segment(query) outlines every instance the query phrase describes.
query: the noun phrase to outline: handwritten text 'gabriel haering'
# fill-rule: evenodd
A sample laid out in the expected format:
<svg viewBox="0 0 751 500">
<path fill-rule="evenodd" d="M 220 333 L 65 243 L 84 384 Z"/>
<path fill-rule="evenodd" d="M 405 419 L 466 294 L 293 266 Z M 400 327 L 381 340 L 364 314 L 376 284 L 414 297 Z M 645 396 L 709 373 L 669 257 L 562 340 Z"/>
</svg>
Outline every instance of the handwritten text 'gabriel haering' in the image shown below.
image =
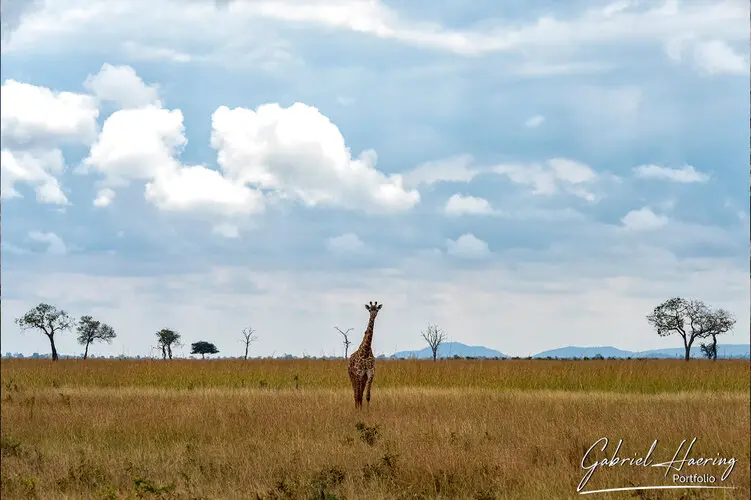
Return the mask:
<svg viewBox="0 0 751 500">
<path fill-rule="evenodd" d="M 734 457 L 728 458 L 718 456 L 714 457 L 690 457 L 691 450 L 698 438 L 693 438 L 686 448 L 682 458 L 678 458 L 686 443 L 685 438 L 679 445 L 670 461 L 654 464 L 653 457 L 658 444 L 658 439 L 654 441 L 646 454 L 642 456 L 624 457 L 617 456 L 624 441 L 620 440 L 611 457 L 595 460 L 590 456 L 595 448 L 602 443 L 600 451 L 605 452 L 608 444 L 608 439 L 604 437 L 597 440 L 584 455 L 581 462 L 581 467 L 587 471 L 577 488 L 578 493 L 582 491 L 596 470 L 603 467 L 628 466 L 655 467 L 666 467 L 665 476 L 666 478 L 671 470 L 678 472 L 682 471 L 684 466 L 726 466 L 721 476 L 721 481 L 727 480 L 737 461 Z M 674 474 L 674 482 L 686 482 L 677 478 L 678 474 Z M 714 477 L 710 476 L 709 482 L 714 482 Z"/>
</svg>

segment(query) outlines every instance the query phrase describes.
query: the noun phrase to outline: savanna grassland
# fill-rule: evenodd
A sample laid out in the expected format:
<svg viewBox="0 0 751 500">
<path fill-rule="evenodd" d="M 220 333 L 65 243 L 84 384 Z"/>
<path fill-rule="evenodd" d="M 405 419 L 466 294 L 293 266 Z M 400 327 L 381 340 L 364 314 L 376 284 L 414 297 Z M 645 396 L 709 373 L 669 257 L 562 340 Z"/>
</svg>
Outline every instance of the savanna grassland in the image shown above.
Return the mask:
<svg viewBox="0 0 751 500">
<path fill-rule="evenodd" d="M 719 478 L 727 466 L 685 466 L 681 474 L 710 474 L 736 489 L 648 490 L 593 494 L 594 498 L 749 498 L 749 361 L 737 360 L 591 360 L 587 361 L 501 360 L 378 361 L 370 410 L 355 411 L 344 360 L 59 360 L 2 360 L 2 498 L 178 498 L 191 499 L 320 498 L 331 499 L 426 498 L 525 499 L 574 498 L 586 471 L 580 466 L 585 453 L 602 436 L 611 440 L 605 452 L 596 447 L 587 463 L 611 457 L 619 440 L 623 440 L 618 457 L 645 456 L 656 439 L 653 462 L 669 462 L 684 439 L 698 438 L 688 457 L 734 457 L 738 461 L 725 482 Z M 583 490 L 634 486 L 675 484 L 665 469 L 630 465 L 596 469 Z"/>
</svg>

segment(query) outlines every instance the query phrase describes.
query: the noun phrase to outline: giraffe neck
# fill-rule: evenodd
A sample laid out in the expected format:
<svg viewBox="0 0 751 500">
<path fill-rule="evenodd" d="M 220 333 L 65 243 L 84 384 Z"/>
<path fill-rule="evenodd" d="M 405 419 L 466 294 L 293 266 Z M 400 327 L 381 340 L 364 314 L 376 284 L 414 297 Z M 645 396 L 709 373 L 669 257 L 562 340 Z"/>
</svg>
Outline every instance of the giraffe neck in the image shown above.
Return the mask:
<svg viewBox="0 0 751 500">
<path fill-rule="evenodd" d="M 365 332 L 363 340 L 360 347 L 363 350 L 371 350 L 375 319 L 375 315 L 371 315 L 369 321 L 368 326 Z"/>
</svg>

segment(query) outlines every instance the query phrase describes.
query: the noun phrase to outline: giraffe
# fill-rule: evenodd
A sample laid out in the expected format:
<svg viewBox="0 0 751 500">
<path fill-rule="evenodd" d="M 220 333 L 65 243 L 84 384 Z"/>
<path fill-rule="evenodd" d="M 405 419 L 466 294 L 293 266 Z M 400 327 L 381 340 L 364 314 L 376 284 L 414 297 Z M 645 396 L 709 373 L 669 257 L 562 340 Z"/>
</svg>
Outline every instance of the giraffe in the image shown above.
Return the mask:
<svg viewBox="0 0 751 500">
<path fill-rule="evenodd" d="M 357 350 L 350 356 L 348 372 L 353 389 L 356 408 L 362 408 L 362 402 L 364 393 L 369 407 L 371 387 L 374 376 L 374 372 L 375 360 L 371 346 L 372 342 L 375 319 L 382 306 L 375 301 L 365 305 L 370 314 L 370 319 L 361 344 Z"/>
</svg>

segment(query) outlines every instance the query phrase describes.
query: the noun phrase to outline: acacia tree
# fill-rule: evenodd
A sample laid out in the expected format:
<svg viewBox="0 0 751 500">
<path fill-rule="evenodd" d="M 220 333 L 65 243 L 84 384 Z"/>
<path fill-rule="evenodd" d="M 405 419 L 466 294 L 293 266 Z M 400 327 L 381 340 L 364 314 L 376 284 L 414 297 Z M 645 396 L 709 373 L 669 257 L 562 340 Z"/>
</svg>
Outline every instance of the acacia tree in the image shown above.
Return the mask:
<svg viewBox="0 0 751 500">
<path fill-rule="evenodd" d="M 343 344 L 345 348 L 345 356 L 343 357 L 347 358 L 348 356 L 348 349 L 351 344 L 351 342 L 348 337 L 348 335 L 353 329 L 354 328 L 350 328 L 345 331 L 343 331 L 338 327 L 334 327 L 343 337 Z"/>
<path fill-rule="evenodd" d="M 669 299 L 654 308 L 653 312 L 647 316 L 647 320 L 655 329 L 658 335 L 667 336 L 677 333 L 683 340 L 686 361 L 690 360 L 690 350 L 696 339 L 710 336 L 714 339 L 716 348 L 716 336 L 730 330 L 734 325 L 735 321 L 729 313 L 722 309 L 713 310 L 700 300 L 694 299 L 689 300 L 678 297 Z M 716 356 L 716 351 L 712 356 Z"/>
<path fill-rule="evenodd" d="M 155 333 L 158 339 L 157 344 L 158 348 L 161 348 L 163 359 L 172 359 L 172 348 L 173 346 L 177 347 L 181 345 L 179 340 L 181 336 L 180 334 L 170 329 L 163 329 Z"/>
<path fill-rule="evenodd" d="M 77 326 L 78 336 L 77 340 L 80 344 L 85 346 L 85 350 L 83 360 L 87 359 L 90 344 L 98 340 L 105 341 L 110 344 L 116 336 L 114 329 L 109 325 L 93 319 L 92 316 L 85 315 L 81 317 Z"/>
<path fill-rule="evenodd" d="M 249 346 L 253 342 L 257 340 L 257 336 L 255 335 L 255 331 L 250 327 L 242 329 L 243 340 L 245 344 L 245 348 L 244 359 L 248 359 Z"/>
<path fill-rule="evenodd" d="M 714 311 L 713 327 L 705 337 L 711 337 L 712 341 L 711 343 L 702 343 L 700 346 L 703 353 L 708 359 L 717 360 L 717 335 L 725 333 L 731 330 L 735 326 L 736 321 L 732 314 L 726 310 L 721 308 Z"/>
<path fill-rule="evenodd" d="M 24 331 L 31 329 L 40 330 L 48 339 L 50 343 L 53 362 L 58 360 L 58 353 L 55 344 L 55 334 L 69 329 L 73 326 L 74 320 L 63 310 L 59 310 L 53 306 L 45 303 L 41 303 L 19 318 L 15 319 L 15 323 Z"/>
<path fill-rule="evenodd" d="M 219 352 L 214 344 L 206 341 L 200 341 L 191 344 L 191 354 L 201 354 L 204 360 L 206 354 L 215 354 Z"/>
<path fill-rule="evenodd" d="M 435 361 L 437 358 L 439 346 L 447 339 L 443 330 L 439 329 L 437 325 L 429 325 L 426 330 L 422 332 L 422 337 L 428 344 L 431 350 L 432 354 L 432 359 Z"/>
</svg>

